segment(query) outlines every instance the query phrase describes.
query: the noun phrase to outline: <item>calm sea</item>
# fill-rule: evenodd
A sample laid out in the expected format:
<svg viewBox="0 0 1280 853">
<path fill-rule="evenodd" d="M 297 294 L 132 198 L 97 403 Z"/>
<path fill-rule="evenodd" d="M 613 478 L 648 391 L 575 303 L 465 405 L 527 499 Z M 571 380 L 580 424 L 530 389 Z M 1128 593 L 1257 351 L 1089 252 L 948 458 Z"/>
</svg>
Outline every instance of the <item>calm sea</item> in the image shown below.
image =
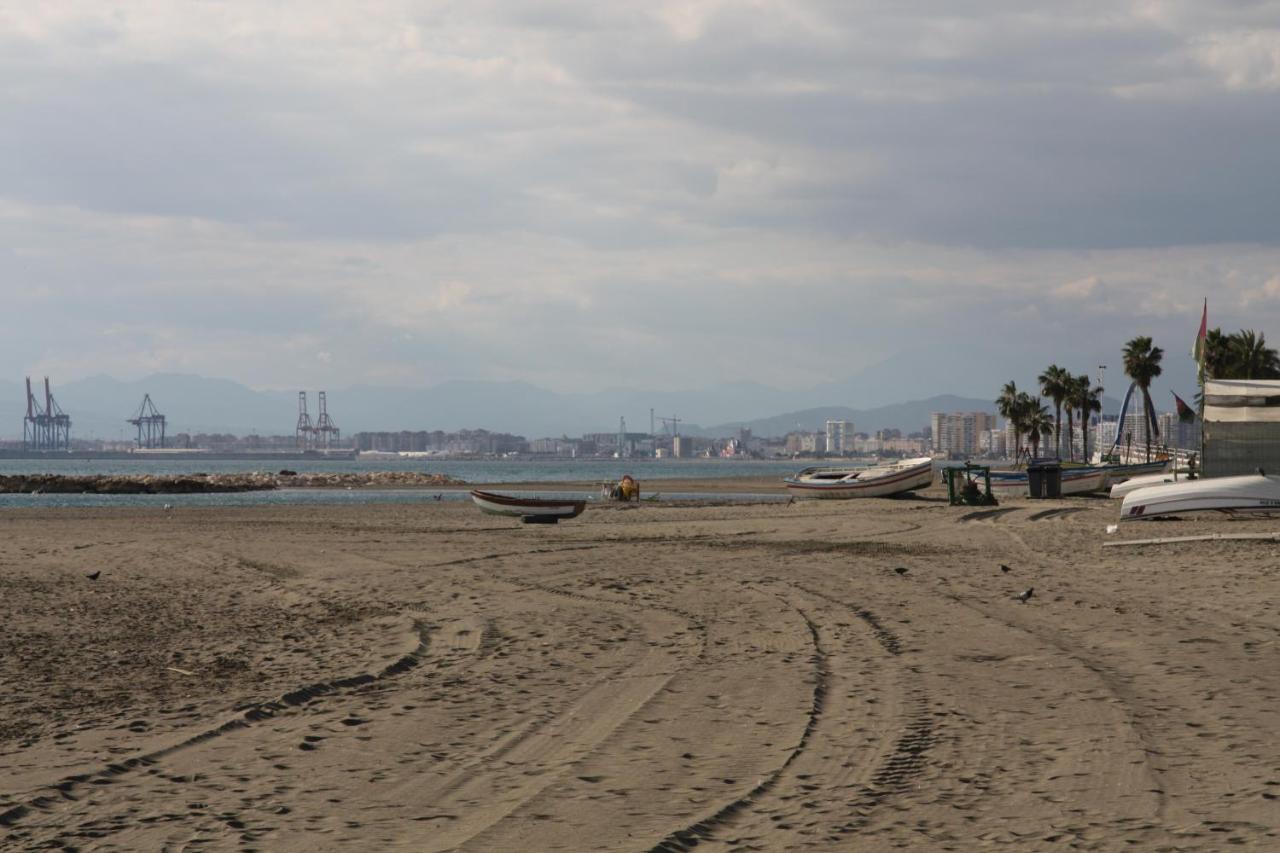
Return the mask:
<svg viewBox="0 0 1280 853">
<path fill-rule="evenodd" d="M 113 474 L 172 475 L 196 473 L 243 473 L 287 469 L 301 473 L 328 472 L 418 471 L 443 474 L 472 483 L 489 483 L 615 481 L 629 473 L 644 485 L 645 479 L 694 479 L 752 477 L 780 478 L 812 463 L 784 461 L 692 460 L 445 460 L 414 459 L 294 460 L 278 463 L 256 461 L 183 459 L 133 460 L 0 460 L 0 475 L 43 473 L 71 475 Z M 159 495 L 0 494 L 0 508 L 12 507 L 133 506 L 229 506 L 303 504 L 412 503 L 435 500 L 438 493 L 442 500 L 470 500 L 465 490 L 283 489 L 274 491 L 219 494 Z M 689 491 L 666 491 L 662 499 L 777 500 L 781 495 L 710 495 Z M 594 498 L 595 490 L 587 493 L 566 489 L 539 493 Z"/>
</svg>

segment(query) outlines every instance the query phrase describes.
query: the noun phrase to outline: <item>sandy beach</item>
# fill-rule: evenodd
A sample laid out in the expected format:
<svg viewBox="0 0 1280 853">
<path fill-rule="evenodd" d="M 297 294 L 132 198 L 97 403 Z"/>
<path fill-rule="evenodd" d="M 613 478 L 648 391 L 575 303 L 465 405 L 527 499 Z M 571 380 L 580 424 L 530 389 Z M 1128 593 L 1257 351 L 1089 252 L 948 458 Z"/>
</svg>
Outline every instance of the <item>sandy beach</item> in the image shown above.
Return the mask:
<svg viewBox="0 0 1280 853">
<path fill-rule="evenodd" d="M 602 506 L 552 528 L 485 516 L 463 503 L 382 506 L 9 511 L 0 516 L 0 848 L 86 850 L 795 850 L 1280 850 L 1280 604 L 1276 543 L 1240 541 L 1103 549 L 1103 541 L 1201 532 L 1280 532 L 1280 521 L 1211 519 L 1135 524 L 1107 537 L 1119 507 L 1102 498 L 1009 503 L 996 509 L 950 508 L 936 491 L 908 501 Z"/>
</svg>

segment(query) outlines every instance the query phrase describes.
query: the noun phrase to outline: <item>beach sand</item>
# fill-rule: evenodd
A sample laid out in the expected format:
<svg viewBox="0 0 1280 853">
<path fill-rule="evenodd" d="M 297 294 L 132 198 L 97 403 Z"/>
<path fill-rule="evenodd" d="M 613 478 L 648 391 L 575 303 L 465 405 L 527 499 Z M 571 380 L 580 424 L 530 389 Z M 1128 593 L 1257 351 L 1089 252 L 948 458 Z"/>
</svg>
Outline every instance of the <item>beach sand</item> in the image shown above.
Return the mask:
<svg viewBox="0 0 1280 853">
<path fill-rule="evenodd" d="M 452 502 L 380 506 L 8 511 L 0 516 L 0 848 L 105 850 L 791 850 L 1167 850 L 1280 849 L 1280 567 L 1276 543 L 1245 541 L 1102 549 L 1103 541 L 1204 532 L 1277 532 L 1280 521 L 1208 519 L 1128 525 L 1107 537 L 1119 506 L 1102 498 L 1010 503 L 992 511 L 950 507 L 935 493 L 922 499 L 758 504 L 601 506 L 558 526 L 526 526 Z"/>
</svg>

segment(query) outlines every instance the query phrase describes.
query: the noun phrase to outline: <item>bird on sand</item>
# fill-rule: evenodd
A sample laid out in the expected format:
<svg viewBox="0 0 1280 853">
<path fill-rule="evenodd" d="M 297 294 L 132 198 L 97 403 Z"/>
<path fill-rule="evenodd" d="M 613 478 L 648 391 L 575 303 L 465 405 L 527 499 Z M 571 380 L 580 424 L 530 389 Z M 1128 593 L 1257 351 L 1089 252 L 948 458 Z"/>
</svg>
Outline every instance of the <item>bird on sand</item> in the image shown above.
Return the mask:
<svg viewBox="0 0 1280 853">
<path fill-rule="evenodd" d="M 1030 587 L 1016 596 L 1017 600 L 1024 604 L 1034 595 L 1034 588 Z"/>
<path fill-rule="evenodd" d="M 1007 573 L 1011 571 L 1011 569 L 1008 565 L 1004 564 L 1000 564 L 1000 569 L 1003 573 Z"/>
<path fill-rule="evenodd" d="M 91 580 L 97 580 L 101 574 L 101 570 L 99 569 L 87 575 L 86 577 Z"/>
<path fill-rule="evenodd" d="M 908 568 L 899 566 L 894 568 L 894 570 L 898 575 L 902 576 L 908 573 Z"/>
</svg>

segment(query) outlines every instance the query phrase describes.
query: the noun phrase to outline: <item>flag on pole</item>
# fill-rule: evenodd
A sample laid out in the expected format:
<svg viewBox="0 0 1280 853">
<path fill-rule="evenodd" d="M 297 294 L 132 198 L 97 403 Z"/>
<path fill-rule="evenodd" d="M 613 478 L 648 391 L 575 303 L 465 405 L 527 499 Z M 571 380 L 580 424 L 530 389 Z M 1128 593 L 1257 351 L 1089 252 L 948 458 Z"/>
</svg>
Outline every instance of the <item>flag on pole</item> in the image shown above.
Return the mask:
<svg viewBox="0 0 1280 853">
<path fill-rule="evenodd" d="M 1170 392 L 1174 395 L 1177 415 L 1180 422 L 1185 423 L 1193 423 L 1195 420 L 1195 411 L 1181 398 L 1174 392 Z"/>
<path fill-rule="evenodd" d="M 1207 297 L 1203 307 L 1201 323 L 1191 352 L 1198 365 L 1198 375 L 1199 381 L 1203 386 L 1204 378 L 1206 351 L 1207 327 Z"/>
</svg>

